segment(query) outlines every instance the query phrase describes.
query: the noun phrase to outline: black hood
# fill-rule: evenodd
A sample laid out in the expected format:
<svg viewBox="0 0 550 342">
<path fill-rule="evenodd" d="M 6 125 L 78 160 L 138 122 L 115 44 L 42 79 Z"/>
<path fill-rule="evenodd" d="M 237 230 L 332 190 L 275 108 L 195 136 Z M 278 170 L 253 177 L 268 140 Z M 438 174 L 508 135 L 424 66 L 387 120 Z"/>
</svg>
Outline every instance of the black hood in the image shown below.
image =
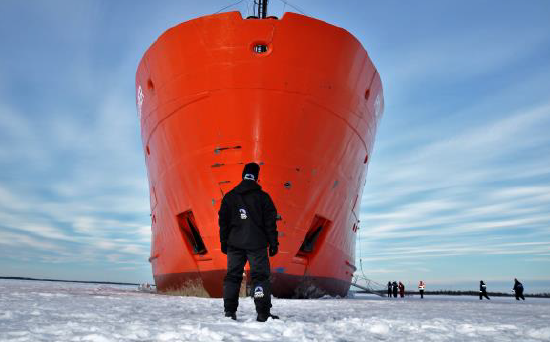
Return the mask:
<svg viewBox="0 0 550 342">
<path fill-rule="evenodd" d="M 246 180 L 241 181 L 241 183 L 234 188 L 235 192 L 242 194 L 252 191 L 259 190 L 261 189 L 261 187 L 257 182 L 250 180 L 244 179 Z"/>
</svg>

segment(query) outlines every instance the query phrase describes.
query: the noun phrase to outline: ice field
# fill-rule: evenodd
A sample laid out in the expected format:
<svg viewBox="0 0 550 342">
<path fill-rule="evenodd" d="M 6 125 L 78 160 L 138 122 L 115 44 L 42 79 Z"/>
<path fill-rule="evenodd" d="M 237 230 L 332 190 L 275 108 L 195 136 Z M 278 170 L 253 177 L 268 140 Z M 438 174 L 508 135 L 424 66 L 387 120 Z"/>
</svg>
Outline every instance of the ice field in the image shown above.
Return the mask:
<svg viewBox="0 0 550 342">
<path fill-rule="evenodd" d="M 249 298 L 241 300 L 236 322 L 224 317 L 222 300 L 191 297 L 174 297 L 138 292 L 136 287 L 11 280 L 0 280 L 0 341 L 297 341 L 550 341 L 550 299 L 528 299 L 524 302 L 517 302 L 512 298 L 494 298 L 490 301 L 480 301 L 475 297 L 436 297 L 391 299 L 360 295 L 347 299 L 290 300 L 274 299 L 272 313 L 282 316 L 280 320 L 269 320 L 265 323 L 256 322 L 253 302 Z"/>
</svg>

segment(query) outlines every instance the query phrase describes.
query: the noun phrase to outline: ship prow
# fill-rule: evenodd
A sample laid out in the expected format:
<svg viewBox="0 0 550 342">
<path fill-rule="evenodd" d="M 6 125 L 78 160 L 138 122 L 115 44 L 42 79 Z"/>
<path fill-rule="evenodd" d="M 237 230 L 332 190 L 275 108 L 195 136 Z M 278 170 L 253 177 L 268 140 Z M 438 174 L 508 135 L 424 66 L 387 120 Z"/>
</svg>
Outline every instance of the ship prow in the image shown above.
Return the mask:
<svg viewBox="0 0 550 342">
<path fill-rule="evenodd" d="M 303 15 L 288 12 L 280 19 L 243 19 L 239 12 L 228 12 L 203 17 L 179 24 L 163 33 L 143 56 L 136 74 L 137 106 L 150 189 L 152 242 L 150 259 L 156 284 L 160 291 L 179 288 L 191 282 L 200 281 L 211 296 L 220 298 L 227 257 L 220 251 L 218 213 L 222 196 L 240 182 L 243 164 L 253 161 L 261 165 L 260 186 L 272 196 L 281 218 L 278 222 L 280 253 L 271 259 L 273 295 L 280 297 L 314 297 L 326 294 L 346 296 L 355 268 L 355 242 L 359 221 L 360 202 L 377 126 L 384 107 L 381 80 L 367 53 L 358 40 L 345 30 Z"/>
</svg>

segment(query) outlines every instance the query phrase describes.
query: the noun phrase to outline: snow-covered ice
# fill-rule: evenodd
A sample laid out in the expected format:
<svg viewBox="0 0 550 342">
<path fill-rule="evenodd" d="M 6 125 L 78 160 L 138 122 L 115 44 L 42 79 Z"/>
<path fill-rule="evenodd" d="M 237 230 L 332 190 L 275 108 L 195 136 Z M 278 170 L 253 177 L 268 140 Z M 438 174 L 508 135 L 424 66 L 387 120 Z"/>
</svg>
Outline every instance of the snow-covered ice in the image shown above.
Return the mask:
<svg viewBox="0 0 550 342">
<path fill-rule="evenodd" d="M 0 341 L 264 341 L 526 341 L 550 341 L 550 299 L 528 299 L 524 302 L 517 302 L 512 298 L 495 298 L 481 301 L 475 297 L 436 297 L 393 299 L 363 296 L 347 299 L 290 300 L 274 299 L 272 312 L 281 316 L 280 320 L 269 320 L 265 323 L 256 323 L 253 302 L 250 298 L 241 299 L 237 323 L 224 317 L 222 300 L 191 297 L 175 297 L 139 292 L 137 287 L 30 281 L 0 280 Z"/>
</svg>

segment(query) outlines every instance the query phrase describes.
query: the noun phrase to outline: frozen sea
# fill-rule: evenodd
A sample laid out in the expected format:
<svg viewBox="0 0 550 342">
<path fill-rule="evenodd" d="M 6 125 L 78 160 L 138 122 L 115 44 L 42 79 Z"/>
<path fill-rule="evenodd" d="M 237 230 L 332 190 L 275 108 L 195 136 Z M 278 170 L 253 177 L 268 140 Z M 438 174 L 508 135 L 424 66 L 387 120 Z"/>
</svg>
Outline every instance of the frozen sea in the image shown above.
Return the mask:
<svg viewBox="0 0 550 342">
<path fill-rule="evenodd" d="M 421 298 L 390 299 L 368 296 L 342 299 L 328 298 L 316 300 L 292 300 L 274 299 L 272 312 L 281 316 L 280 320 L 269 320 L 265 323 L 256 322 L 253 301 L 249 298 L 241 300 L 236 322 L 224 317 L 222 300 L 191 297 L 175 297 L 139 292 L 136 287 L 13 280 L 0 280 L 0 341 L 233 341 L 495 341 L 550 341 L 550 299 L 528 299 L 524 302 L 517 302 L 512 298 L 494 298 L 490 301 L 480 301 L 475 297 L 447 297 L 437 296 Z"/>
</svg>

